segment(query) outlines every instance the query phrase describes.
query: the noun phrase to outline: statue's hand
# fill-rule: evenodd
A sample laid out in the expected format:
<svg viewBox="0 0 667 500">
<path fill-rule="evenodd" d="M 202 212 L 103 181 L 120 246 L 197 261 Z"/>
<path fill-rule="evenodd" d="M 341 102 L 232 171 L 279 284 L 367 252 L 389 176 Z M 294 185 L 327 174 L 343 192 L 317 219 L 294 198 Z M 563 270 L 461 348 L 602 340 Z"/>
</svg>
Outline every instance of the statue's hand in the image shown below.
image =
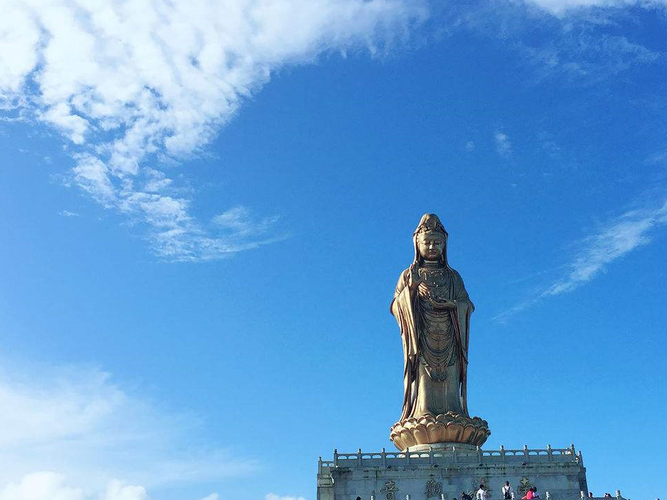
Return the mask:
<svg viewBox="0 0 667 500">
<path fill-rule="evenodd" d="M 421 282 L 423 281 L 421 277 L 418 272 L 418 265 L 416 264 L 412 264 L 409 270 L 408 281 L 408 287 L 412 290 L 416 290 Z"/>
<path fill-rule="evenodd" d="M 448 299 L 440 298 L 435 298 L 437 299 L 433 299 L 433 301 L 436 305 L 436 307 L 443 309 L 455 309 L 457 306 L 456 302 L 452 300 Z"/>
</svg>

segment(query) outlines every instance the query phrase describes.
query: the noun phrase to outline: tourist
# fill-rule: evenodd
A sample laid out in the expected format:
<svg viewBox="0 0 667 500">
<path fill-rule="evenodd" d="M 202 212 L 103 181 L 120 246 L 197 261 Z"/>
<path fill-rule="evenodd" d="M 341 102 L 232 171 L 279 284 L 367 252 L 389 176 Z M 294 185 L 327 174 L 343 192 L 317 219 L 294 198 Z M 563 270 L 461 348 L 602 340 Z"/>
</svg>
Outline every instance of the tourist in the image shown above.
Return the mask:
<svg viewBox="0 0 667 500">
<path fill-rule="evenodd" d="M 604 498 L 612 498 L 612 495 L 609 493 L 605 493 L 604 496 Z"/>
<path fill-rule="evenodd" d="M 539 492 L 538 494 L 537 489 L 534 485 L 532 488 L 533 494 L 532 498 L 535 499 L 539 499 L 540 497 Z"/>
<path fill-rule="evenodd" d="M 472 497 L 469 495 L 464 491 L 462 491 L 461 494 L 460 500 L 472 500 Z"/>
<path fill-rule="evenodd" d="M 514 493 L 511 486 L 509 481 L 506 481 L 505 485 L 501 489 L 504 500 L 512 500 L 514 495 Z"/>
<path fill-rule="evenodd" d="M 476 493 L 476 500 L 487 500 L 488 494 L 487 492 L 484 484 L 480 484 L 479 488 Z"/>
<path fill-rule="evenodd" d="M 521 500 L 532 500 L 533 498 L 533 488 L 530 488 L 522 498 Z"/>
<path fill-rule="evenodd" d="M 594 497 L 593 492 L 590 492 L 589 490 L 588 496 L 589 498 L 593 498 Z"/>
</svg>

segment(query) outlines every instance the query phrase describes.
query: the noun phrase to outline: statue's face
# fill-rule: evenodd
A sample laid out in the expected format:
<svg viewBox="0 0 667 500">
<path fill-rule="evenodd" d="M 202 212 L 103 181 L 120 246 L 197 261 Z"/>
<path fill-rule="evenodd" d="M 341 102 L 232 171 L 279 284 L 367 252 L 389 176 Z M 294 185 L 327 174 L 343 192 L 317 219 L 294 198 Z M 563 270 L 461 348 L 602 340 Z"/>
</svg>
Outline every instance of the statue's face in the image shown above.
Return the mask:
<svg viewBox="0 0 667 500">
<path fill-rule="evenodd" d="M 445 243 L 444 236 L 438 233 L 434 233 L 426 232 L 428 233 L 423 233 L 418 236 L 417 242 L 419 254 L 426 260 L 433 261 L 439 260 L 442 256 L 445 248 Z"/>
</svg>

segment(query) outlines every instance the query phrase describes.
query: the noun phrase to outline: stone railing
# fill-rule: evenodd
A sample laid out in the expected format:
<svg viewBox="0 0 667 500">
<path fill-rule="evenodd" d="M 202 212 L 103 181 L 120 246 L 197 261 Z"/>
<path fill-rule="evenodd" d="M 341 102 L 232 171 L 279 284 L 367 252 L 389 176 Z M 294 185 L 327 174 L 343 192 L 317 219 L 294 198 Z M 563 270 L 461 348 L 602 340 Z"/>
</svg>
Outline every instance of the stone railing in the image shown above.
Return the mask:
<svg viewBox="0 0 667 500">
<path fill-rule="evenodd" d="M 576 452 L 574 445 L 567 448 L 553 448 L 549 445 L 543 449 L 529 449 L 526 445 L 521 449 L 505 449 L 503 445 L 497 450 L 483 450 L 479 447 L 473 448 L 453 445 L 444 449 L 431 449 L 426 451 L 404 452 L 388 452 L 383 448 L 381 452 L 367 453 L 359 449 L 357 453 L 339 453 L 334 449 L 333 460 L 324 460 L 320 457 L 318 463 L 318 471 L 323 473 L 323 469 L 340 468 L 375 468 L 402 467 L 420 465 L 444 465 L 463 464 L 484 466 L 485 465 L 516 464 L 529 464 L 556 462 L 561 463 L 567 462 L 583 466 L 583 460 L 581 452 Z"/>
<path fill-rule="evenodd" d="M 616 489 L 616 497 L 611 497 L 617 500 L 629 500 L 622 497 L 620 491 Z M 609 500 L 610 497 L 587 497 L 587 498 L 596 500 L 605 498 Z M 548 490 L 545 494 L 545 500 L 551 500 L 551 496 Z M 440 495 L 440 500 L 447 500 L 445 493 Z M 370 500 L 377 500 L 374 494 L 370 495 Z M 405 500 L 412 500 L 409 494 L 405 496 Z M 584 492 L 581 492 L 580 498 L 584 498 Z"/>
<path fill-rule="evenodd" d="M 615 496 L 598 497 L 592 496 L 588 496 L 588 498 L 582 490 L 580 493 L 580 497 L 581 499 L 598 500 L 607 500 L 611 499 L 622 500 L 627 500 L 622 496 L 621 491 L 617 489 L 616 491 L 615 489 Z"/>
</svg>

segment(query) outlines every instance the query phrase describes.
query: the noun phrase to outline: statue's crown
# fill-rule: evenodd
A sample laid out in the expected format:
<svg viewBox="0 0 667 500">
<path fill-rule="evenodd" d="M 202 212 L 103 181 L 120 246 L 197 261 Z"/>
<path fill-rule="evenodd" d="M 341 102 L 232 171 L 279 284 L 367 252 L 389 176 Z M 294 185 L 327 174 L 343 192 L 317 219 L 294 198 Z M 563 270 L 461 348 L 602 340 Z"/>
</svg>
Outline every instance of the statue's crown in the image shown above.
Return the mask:
<svg viewBox="0 0 667 500">
<path fill-rule="evenodd" d="M 448 234 L 437 215 L 433 214 L 426 214 L 423 215 L 417 228 L 414 233 L 416 235 L 426 232 L 438 232 L 448 237 Z"/>
</svg>

